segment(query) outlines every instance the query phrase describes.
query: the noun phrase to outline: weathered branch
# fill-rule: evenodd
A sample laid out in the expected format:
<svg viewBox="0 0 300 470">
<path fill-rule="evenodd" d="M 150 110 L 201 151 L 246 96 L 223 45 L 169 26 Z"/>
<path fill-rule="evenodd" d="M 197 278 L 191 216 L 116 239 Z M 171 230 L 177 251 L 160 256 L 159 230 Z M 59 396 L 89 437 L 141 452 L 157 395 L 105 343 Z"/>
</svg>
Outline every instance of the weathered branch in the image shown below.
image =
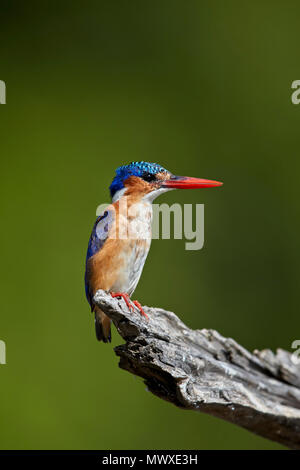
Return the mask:
<svg viewBox="0 0 300 470">
<path fill-rule="evenodd" d="M 230 338 L 225 338 L 213 330 L 191 330 L 179 320 L 175 314 L 159 308 L 143 307 L 149 318 L 149 322 L 137 312 L 129 312 L 124 301 L 114 298 L 99 289 L 94 300 L 113 321 L 126 344 L 116 347 L 115 352 L 120 358 L 120 367 L 143 378 L 149 390 L 157 396 L 185 409 L 202 411 L 234 423 L 264 437 L 278 442 L 291 448 L 300 449 L 300 367 L 291 362 L 291 354 L 278 348 L 276 355 L 270 350 L 256 351 L 252 354 Z"/>
</svg>

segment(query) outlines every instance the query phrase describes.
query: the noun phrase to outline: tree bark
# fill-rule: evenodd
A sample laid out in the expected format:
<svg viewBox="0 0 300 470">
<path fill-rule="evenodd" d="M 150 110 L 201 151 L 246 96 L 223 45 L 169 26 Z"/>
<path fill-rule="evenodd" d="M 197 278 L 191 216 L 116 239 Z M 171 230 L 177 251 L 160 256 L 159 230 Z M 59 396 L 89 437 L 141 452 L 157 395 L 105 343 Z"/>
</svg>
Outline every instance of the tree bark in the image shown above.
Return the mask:
<svg viewBox="0 0 300 470">
<path fill-rule="evenodd" d="M 185 409 L 201 411 L 221 418 L 243 427 L 259 435 L 294 449 L 300 449 L 300 366 L 293 363 L 290 353 L 278 348 L 275 355 L 271 350 L 255 351 L 251 353 L 230 338 L 225 338 L 214 330 L 190 330 L 174 313 L 158 308 L 143 307 L 150 320 L 140 315 L 137 310 L 130 312 L 124 301 L 112 297 L 99 289 L 94 298 L 95 302 L 113 321 L 120 334 L 126 343 L 114 349 L 120 360 L 119 367 L 143 378 L 149 390 L 159 397 Z"/>
</svg>

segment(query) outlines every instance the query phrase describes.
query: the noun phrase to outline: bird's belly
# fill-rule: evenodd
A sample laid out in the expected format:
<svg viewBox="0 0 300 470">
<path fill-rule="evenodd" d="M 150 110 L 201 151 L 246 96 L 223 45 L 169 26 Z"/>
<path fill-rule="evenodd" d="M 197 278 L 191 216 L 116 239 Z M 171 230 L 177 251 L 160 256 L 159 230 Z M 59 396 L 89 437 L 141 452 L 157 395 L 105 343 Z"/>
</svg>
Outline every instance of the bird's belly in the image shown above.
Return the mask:
<svg viewBox="0 0 300 470">
<path fill-rule="evenodd" d="M 126 217 L 119 214 L 117 222 L 117 234 L 126 234 L 126 237 L 117 237 L 109 235 L 102 248 L 88 261 L 88 277 L 92 292 L 95 293 L 99 288 L 113 292 L 123 292 L 131 295 L 135 289 L 140 278 L 142 271 L 151 243 L 151 235 L 152 205 L 143 202 L 135 206 L 135 212 L 130 214 Z"/>
<path fill-rule="evenodd" d="M 140 278 L 143 268 L 150 246 L 151 240 L 130 240 L 130 249 L 121 255 L 121 259 L 120 268 L 117 278 L 114 284 L 111 288 L 112 291 L 119 292 L 125 292 L 131 295 L 134 291 Z"/>
</svg>

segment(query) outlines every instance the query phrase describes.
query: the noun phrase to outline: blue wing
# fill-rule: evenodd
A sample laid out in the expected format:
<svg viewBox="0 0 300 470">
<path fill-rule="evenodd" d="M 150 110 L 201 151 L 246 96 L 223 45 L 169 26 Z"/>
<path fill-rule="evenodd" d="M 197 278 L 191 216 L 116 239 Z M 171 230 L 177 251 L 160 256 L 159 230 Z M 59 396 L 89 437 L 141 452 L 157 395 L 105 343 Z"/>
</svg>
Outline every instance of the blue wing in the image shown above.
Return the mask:
<svg viewBox="0 0 300 470">
<path fill-rule="evenodd" d="M 87 252 L 86 260 L 85 281 L 85 287 L 86 295 L 87 299 L 91 306 L 93 311 L 92 299 L 94 294 L 90 290 L 89 281 L 88 264 L 88 260 L 96 253 L 102 248 L 108 236 L 111 227 L 114 220 L 114 212 L 111 210 L 105 210 L 103 214 L 102 214 L 97 218 L 92 231 L 89 241 Z"/>
</svg>

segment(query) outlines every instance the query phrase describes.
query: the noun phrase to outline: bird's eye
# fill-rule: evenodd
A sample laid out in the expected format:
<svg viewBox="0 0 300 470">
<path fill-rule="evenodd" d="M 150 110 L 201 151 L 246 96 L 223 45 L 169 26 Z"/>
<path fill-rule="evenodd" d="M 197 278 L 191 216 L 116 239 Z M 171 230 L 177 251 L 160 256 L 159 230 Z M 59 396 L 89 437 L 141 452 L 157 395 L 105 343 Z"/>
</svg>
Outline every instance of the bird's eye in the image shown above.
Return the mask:
<svg viewBox="0 0 300 470">
<path fill-rule="evenodd" d="M 144 173 L 143 175 L 143 179 L 148 182 L 155 181 L 156 177 L 155 174 L 148 173 Z"/>
</svg>

